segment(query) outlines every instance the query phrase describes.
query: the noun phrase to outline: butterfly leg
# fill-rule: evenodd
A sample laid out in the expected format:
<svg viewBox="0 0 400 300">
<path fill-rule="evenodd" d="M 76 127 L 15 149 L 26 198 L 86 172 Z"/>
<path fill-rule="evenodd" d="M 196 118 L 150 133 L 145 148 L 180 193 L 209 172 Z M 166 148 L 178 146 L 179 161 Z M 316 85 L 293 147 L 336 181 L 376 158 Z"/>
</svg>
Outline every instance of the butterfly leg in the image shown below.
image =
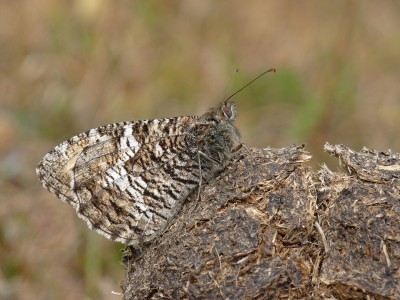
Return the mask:
<svg viewBox="0 0 400 300">
<path fill-rule="evenodd" d="M 197 155 L 199 170 L 199 181 L 198 190 L 197 192 L 196 203 L 193 208 L 192 211 L 197 207 L 197 204 L 200 199 L 200 193 L 203 180 L 202 172 L 201 157 L 201 156 L 215 163 L 220 164 L 218 161 L 210 157 L 203 152 L 202 151 L 198 151 Z"/>
</svg>

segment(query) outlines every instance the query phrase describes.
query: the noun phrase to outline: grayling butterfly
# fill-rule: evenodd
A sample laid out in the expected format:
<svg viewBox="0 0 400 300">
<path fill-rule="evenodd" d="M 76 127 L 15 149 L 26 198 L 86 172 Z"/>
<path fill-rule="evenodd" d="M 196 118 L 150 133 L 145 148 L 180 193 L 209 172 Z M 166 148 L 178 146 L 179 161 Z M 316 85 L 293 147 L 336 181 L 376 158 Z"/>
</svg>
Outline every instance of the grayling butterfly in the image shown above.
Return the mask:
<svg viewBox="0 0 400 300">
<path fill-rule="evenodd" d="M 236 105 L 229 99 L 264 74 L 276 70 L 272 69 L 265 72 L 236 92 L 219 105 L 200 116 L 190 116 L 116 123 L 96 128 L 80 134 L 60 144 L 43 157 L 36 170 L 44 187 L 74 208 L 79 217 L 86 221 L 89 227 L 109 239 L 129 245 L 138 245 L 143 242 L 147 242 L 159 235 L 178 212 L 188 196 L 199 184 L 203 179 L 208 180 L 212 179 L 216 173 L 225 167 L 239 139 L 239 134 L 234 125 L 236 114 Z"/>
</svg>

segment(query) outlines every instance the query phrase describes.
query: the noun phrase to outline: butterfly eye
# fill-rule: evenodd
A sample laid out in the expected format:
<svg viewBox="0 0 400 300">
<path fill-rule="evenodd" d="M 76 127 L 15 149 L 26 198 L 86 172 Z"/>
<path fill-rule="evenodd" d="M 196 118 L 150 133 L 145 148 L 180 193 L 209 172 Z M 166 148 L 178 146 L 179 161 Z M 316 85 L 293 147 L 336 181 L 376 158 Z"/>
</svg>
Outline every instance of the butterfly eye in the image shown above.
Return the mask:
<svg viewBox="0 0 400 300">
<path fill-rule="evenodd" d="M 227 104 L 222 107 L 222 111 L 225 117 L 229 120 L 234 120 L 236 116 L 236 108 L 234 104 L 235 103 L 229 102 Z"/>
</svg>

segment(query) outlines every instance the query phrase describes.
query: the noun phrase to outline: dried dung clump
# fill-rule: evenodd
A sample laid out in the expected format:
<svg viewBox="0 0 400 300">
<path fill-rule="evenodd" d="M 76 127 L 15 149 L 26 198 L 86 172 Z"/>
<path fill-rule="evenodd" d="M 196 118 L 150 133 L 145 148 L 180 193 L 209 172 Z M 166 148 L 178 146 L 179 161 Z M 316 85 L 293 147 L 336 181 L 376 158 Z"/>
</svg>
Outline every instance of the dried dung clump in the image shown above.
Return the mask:
<svg viewBox="0 0 400 300">
<path fill-rule="evenodd" d="M 127 266 L 126 280 L 122 284 L 125 299 L 294 299 L 302 298 L 324 299 L 400 299 L 400 156 L 366 149 L 357 153 L 345 147 L 326 144 L 324 149 L 341 160 L 343 171 L 336 173 L 324 166 L 316 174 L 305 163 L 312 157 L 304 150 L 304 146 L 296 146 L 280 149 L 241 149 L 229 165 L 215 180 L 201 185 L 200 200 L 195 193 L 189 198 L 179 214 L 170 225 L 164 234 L 150 244 L 138 249 L 130 247 L 126 249 L 125 262 Z"/>
</svg>

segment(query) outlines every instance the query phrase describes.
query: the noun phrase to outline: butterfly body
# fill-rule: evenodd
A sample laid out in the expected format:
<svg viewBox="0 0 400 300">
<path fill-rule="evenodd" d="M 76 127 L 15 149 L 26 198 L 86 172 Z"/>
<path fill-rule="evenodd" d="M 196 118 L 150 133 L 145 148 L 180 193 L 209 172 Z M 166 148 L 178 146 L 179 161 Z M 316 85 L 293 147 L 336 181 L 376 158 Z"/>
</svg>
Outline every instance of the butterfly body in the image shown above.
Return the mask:
<svg viewBox="0 0 400 300">
<path fill-rule="evenodd" d="M 136 121 L 111 124 L 87 131 L 71 138 L 53 149 L 40 162 L 36 171 L 44 187 L 74 208 L 79 217 L 85 220 L 88 226 L 108 238 L 129 245 L 138 245 L 143 242 L 150 241 L 161 233 L 178 212 L 189 194 L 198 186 L 200 181 L 212 179 L 218 171 L 224 168 L 232 153 L 234 146 L 239 140 L 239 134 L 233 124 L 236 116 L 236 107 L 232 101 L 225 101 L 201 116 Z"/>
</svg>

